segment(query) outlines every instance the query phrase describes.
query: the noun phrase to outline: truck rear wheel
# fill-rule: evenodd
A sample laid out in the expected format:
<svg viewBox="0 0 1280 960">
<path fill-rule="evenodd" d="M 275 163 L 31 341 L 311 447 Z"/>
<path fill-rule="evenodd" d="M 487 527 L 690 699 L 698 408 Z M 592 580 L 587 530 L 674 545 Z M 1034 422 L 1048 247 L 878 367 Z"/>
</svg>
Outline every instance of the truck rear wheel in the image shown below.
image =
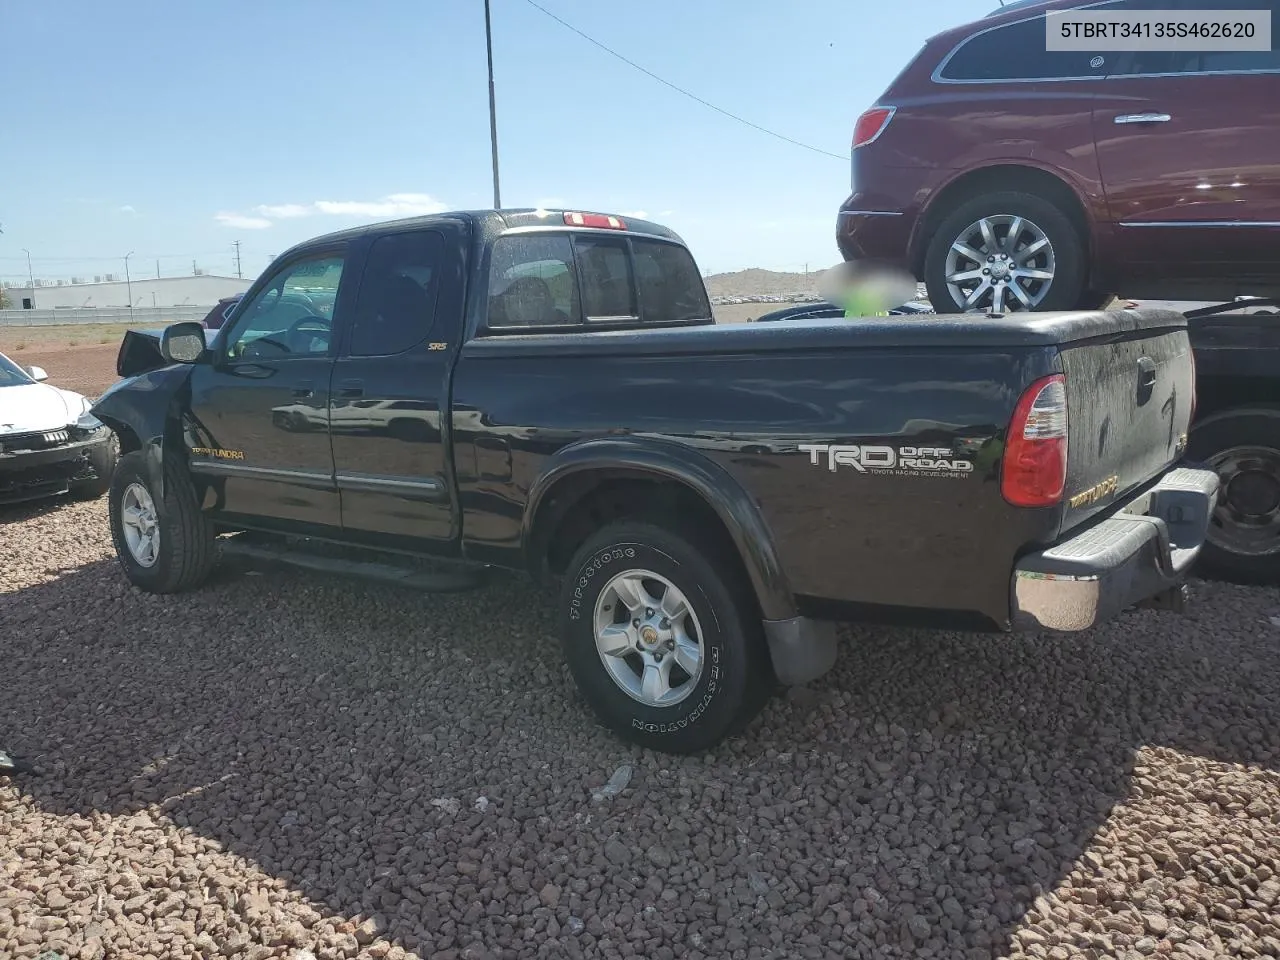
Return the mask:
<svg viewBox="0 0 1280 960">
<path fill-rule="evenodd" d="M 772 670 L 761 626 L 745 587 L 730 565 L 716 561 L 694 544 L 650 522 L 619 521 L 600 530 L 583 544 L 571 561 L 561 589 L 562 637 L 568 665 L 582 694 L 602 722 L 622 738 L 666 753 L 691 753 L 709 748 L 739 731 L 758 714 L 773 687 Z"/>
<path fill-rule="evenodd" d="M 1218 473 L 1222 487 L 1199 563 L 1204 570 L 1230 579 L 1271 582 L 1280 580 L 1280 408 L 1257 407 L 1220 411 L 1194 424 L 1189 437 L 1188 457 L 1205 463 Z"/>
<path fill-rule="evenodd" d="M 112 476 L 109 503 L 110 526 L 117 557 L 129 580 L 138 587 L 152 593 L 174 593 L 193 588 L 206 579 L 216 560 L 215 536 L 212 527 L 199 508 L 194 488 L 184 467 L 167 457 L 164 463 L 164 497 L 159 497 L 154 489 L 141 451 L 134 451 L 121 457 Z"/>
</svg>

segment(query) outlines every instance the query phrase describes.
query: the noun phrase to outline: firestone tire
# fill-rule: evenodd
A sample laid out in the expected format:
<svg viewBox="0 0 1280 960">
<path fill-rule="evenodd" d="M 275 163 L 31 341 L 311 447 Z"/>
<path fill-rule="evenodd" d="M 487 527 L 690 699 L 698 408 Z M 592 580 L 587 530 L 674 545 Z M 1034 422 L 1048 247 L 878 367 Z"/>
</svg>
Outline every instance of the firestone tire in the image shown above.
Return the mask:
<svg viewBox="0 0 1280 960">
<path fill-rule="evenodd" d="M 1190 432 L 1187 457 L 1216 469 L 1223 484 L 1207 538 L 1196 564 L 1201 571 L 1232 581 L 1256 583 L 1280 583 L 1280 505 L 1275 501 L 1280 492 L 1280 408 L 1257 407 L 1220 411 L 1194 423 Z M 1253 489 L 1232 490 L 1229 485 L 1242 479 Z M 1268 516 L 1271 522 L 1271 539 L 1261 534 Z M 1240 514 L 1257 514 L 1241 523 Z M 1246 479 L 1240 476 L 1246 472 L 1252 475 Z"/>
<path fill-rule="evenodd" d="M 1033 309 L 1039 312 L 1056 310 L 1093 309 L 1100 295 L 1087 290 L 1088 269 L 1086 245 L 1072 221 L 1054 204 L 1033 194 L 1009 190 L 982 194 L 962 203 L 943 218 L 936 228 L 926 250 L 924 278 L 930 302 L 938 314 L 965 312 L 964 306 L 953 297 L 946 280 L 946 261 L 949 250 L 969 226 L 987 217 L 1016 216 L 1032 224 L 1047 237 L 1052 247 L 1055 261 L 1054 276 L 1044 297 Z M 1009 309 L 1010 294 L 1006 299 L 1006 313 Z M 1015 302 L 1017 310 L 1026 309 Z"/>
<path fill-rule="evenodd" d="M 745 587 L 727 564 L 714 562 L 697 546 L 657 525 L 623 520 L 601 529 L 581 546 L 569 565 L 561 587 L 562 639 L 567 662 L 579 690 L 602 723 L 625 740 L 665 753 L 685 754 L 703 751 L 740 732 L 759 712 L 776 684 L 760 622 Z M 668 664 L 668 676 L 679 676 L 684 683 L 669 694 L 682 697 L 677 703 L 645 702 L 643 692 L 629 693 L 611 671 L 630 671 L 636 685 L 655 656 L 644 651 L 639 629 L 634 635 L 637 650 L 624 659 L 603 653 L 597 639 L 597 617 L 622 616 L 621 628 L 632 620 L 617 604 L 626 602 L 616 586 L 638 578 L 647 586 L 643 597 L 665 603 L 673 586 L 688 613 L 671 621 L 686 640 L 698 635 L 701 651 L 696 676 Z M 653 608 L 659 617 L 666 610 L 660 606 Z M 677 663 L 685 662 L 667 653 Z"/>
<path fill-rule="evenodd" d="M 164 462 L 164 498 L 155 495 L 141 451 L 136 451 L 121 457 L 112 477 L 109 499 L 110 526 L 117 557 L 128 579 L 142 590 L 158 594 L 175 593 L 195 588 L 207 578 L 216 561 L 215 535 L 212 526 L 200 510 L 192 482 L 184 466 L 168 456 Z M 131 513 L 136 521 L 140 506 L 148 527 L 156 533 L 155 547 L 149 563 L 141 560 L 126 528 L 137 531 L 139 526 L 126 522 Z"/>
</svg>

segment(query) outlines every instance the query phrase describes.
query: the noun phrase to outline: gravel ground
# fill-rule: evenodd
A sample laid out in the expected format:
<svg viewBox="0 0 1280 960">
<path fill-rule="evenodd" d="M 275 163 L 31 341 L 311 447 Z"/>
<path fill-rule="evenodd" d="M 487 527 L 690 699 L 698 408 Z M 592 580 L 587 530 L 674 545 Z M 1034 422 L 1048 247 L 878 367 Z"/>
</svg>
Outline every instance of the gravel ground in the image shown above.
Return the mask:
<svg viewBox="0 0 1280 960">
<path fill-rule="evenodd" d="M 1280 598 L 1276 590 L 1194 582 L 1190 617 L 1136 611 L 1087 636 L 1043 641 L 852 627 L 834 674 L 774 702 L 746 734 L 706 757 L 677 759 L 623 746 L 592 723 L 561 662 L 549 604 L 520 581 L 465 595 L 429 597 L 299 573 L 226 571 L 200 593 L 159 599 L 130 590 L 111 558 L 103 502 L 11 509 L 0 514 L 0 744 L 34 761 L 42 774 L 0 783 L 0 957 L 32 957 L 47 949 L 86 958 L 612 957 L 1280 957 Z M 633 768 L 628 786 L 613 797 L 598 792 L 623 764 Z"/>
</svg>

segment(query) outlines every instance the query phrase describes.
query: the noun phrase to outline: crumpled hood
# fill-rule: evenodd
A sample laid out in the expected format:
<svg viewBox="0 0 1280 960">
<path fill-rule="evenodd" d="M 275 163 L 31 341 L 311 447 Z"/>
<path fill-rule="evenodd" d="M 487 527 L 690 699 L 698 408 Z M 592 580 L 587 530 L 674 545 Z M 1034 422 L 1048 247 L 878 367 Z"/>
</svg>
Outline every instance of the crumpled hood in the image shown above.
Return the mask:
<svg viewBox="0 0 1280 960">
<path fill-rule="evenodd" d="M 41 383 L 0 387 L 0 435 L 59 429 L 75 422 L 86 408 L 85 400 L 81 395 Z"/>
</svg>

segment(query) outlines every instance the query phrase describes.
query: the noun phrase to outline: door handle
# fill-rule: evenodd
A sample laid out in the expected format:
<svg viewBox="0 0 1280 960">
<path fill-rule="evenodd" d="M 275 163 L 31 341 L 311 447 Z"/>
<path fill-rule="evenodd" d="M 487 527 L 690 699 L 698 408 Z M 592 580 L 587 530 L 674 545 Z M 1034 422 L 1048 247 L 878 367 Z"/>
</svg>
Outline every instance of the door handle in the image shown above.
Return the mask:
<svg viewBox="0 0 1280 960">
<path fill-rule="evenodd" d="M 314 388 L 312 382 L 299 382 L 292 388 L 292 397 L 300 399 L 311 399 L 314 395 Z"/>
<path fill-rule="evenodd" d="M 1151 358 L 1145 356 L 1140 358 L 1137 363 L 1140 375 L 1139 382 L 1141 388 L 1149 388 L 1154 386 L 1157 380 L 1157 367 L 1155 363 Z"/>
<path fill-rule="evenodd" d="M 340 382 L 338 386 L 338 396 L 342 398 L 358 398 L 363 396 L 363 381 L 352 379 Z"/>
<path fill-rule="evenodd" d="M 1119 115 L 1114 118 L 1114 124 L 1157 123 L 1161 123 L 1168 122 L 1173 118 L 1168 114 L 1151 112 L 1153 113 L 1146 113 Z"/>
</svg>

